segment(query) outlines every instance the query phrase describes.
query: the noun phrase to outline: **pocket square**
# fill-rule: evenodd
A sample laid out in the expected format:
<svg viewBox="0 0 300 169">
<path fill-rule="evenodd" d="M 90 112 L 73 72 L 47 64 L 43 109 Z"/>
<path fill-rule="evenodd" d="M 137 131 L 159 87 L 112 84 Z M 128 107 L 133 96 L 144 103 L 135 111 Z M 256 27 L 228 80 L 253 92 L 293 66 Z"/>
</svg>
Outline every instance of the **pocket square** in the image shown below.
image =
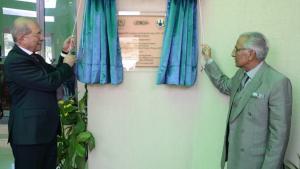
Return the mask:
<svg viewBox="0 0 300 169">
<path fill-rule="evenodd" d="M 265 97 L 265 95 L 260 93 L 254 92 L 253 92 L 251 96 L 255 98 L 261 99 Z"/>
</svg>

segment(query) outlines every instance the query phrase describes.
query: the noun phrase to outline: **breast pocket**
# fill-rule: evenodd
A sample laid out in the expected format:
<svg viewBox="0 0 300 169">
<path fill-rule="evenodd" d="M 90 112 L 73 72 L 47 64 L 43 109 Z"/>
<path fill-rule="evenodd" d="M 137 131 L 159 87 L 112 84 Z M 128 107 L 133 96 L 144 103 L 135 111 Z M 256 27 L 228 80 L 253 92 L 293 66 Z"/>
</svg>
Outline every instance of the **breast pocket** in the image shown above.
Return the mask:
<svg viewBox="0 0 300 169">
<path fill-rule="evenodd" d="M 249 114 L 253 115 L 253 118 L 268 118 L 264 115 L 267 115 L 268 109 L 269 106 L 268 99 L 267 97 L 262 97 L 260 98 L 256 97 L 252 97 L 249 99 L 248 106 Z"/>
</svg>

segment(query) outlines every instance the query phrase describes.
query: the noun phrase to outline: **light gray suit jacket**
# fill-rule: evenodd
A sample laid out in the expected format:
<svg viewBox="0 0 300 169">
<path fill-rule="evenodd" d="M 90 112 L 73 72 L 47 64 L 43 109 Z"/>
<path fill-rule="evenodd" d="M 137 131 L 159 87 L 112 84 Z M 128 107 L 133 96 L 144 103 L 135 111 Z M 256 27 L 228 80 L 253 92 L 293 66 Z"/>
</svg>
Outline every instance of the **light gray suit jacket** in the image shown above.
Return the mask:
<svg viewBox="0 0 300 169">
<path fill-rule="evenodd" d="M 230 96 L 230 103 L 227 121 L 227 128 L 224 141 L 224 145 L 221 166 L 223 169 L 227 158 L 227 169 L 281 169 L 283 164 L 284 157 L 288 141 L 291 121 L 292 103 L 292 89 L 290 80 L 286 77 L 265 63 L 260 68 L 253 79 L 239 92 L 238 90 L 245 71 L 240 68 L 233 77 L 229 78 L 223 74 L 215 62 L 206 65 L 205 70 L 214 85 L 223 93 Z"/>
</svg>

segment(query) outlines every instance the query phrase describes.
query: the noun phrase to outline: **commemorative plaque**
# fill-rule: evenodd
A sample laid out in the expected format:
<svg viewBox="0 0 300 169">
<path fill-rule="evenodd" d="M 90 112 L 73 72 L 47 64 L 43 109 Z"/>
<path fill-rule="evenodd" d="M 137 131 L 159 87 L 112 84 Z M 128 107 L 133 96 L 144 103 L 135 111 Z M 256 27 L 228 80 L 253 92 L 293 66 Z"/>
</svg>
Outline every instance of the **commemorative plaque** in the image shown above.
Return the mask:
<svg viewBox="0 0 300 169">
<path fill-rule="evenodd" d="M 119 15 L 118 22 L 118 27 L 120 42 L 122 57 L 122 61 L 123 65 L 126 70 L 133 70 L 137 67 L 155 67 L 159 66 L 160 57 L 162 46 L 163 36 L 165 25 L 165 16 L 161 15 L 160 16 L 138 15 Z"/>
</svg>

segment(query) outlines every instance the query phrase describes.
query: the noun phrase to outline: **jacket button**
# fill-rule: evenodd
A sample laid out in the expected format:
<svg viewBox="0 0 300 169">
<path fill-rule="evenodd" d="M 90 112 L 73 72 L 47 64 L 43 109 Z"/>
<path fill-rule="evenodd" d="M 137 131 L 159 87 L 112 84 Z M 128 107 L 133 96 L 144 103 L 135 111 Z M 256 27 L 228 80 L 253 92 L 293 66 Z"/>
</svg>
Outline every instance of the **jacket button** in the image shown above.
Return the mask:
<svg viewBox="0 0 300 169">
<path fill-rule="evenodd" d="M 244 148 L 241 148 L 240 151 L 243 152 L 245 151 Z"/>
<path fill-rule="evenodd" d="M 249 114 L 247 115 L 252 116 L 252 113 L 250 112 L 247 113 Z"/>
</svg>

